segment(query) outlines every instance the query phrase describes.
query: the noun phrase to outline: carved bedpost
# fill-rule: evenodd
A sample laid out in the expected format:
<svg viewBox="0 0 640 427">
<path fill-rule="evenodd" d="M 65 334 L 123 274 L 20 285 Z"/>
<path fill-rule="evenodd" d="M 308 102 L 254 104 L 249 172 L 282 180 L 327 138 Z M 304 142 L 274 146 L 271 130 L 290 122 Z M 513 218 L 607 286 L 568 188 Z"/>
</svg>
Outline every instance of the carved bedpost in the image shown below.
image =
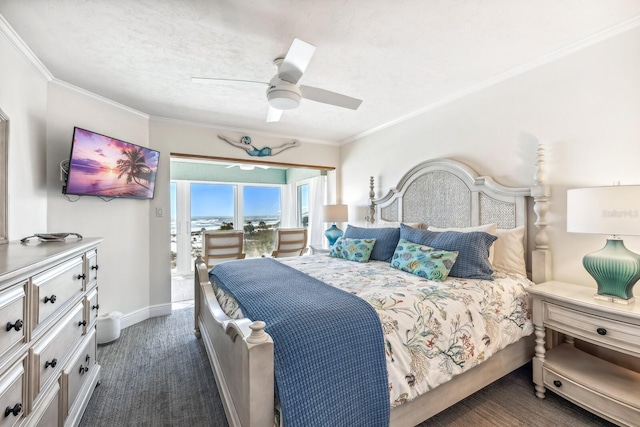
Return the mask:
<svg viewBox="0 0 640 427">
<path fill-rule="evenodd" d="M 550 188 L 547 183 L 544 147 L 539 143 L 536 150 L 536 171 L 534 175 L 534 186 L 530 189 L 534 200 L 533 210 L 537 218 L 535 222 L 536 229 L 536 235 L 534 239 L 535 247 L 532 253 L 532 281 L 536 283 L 541 283 L 551 279 L 551 253 L 549 247 L 549 238 L 546 229 L 548 224 L 546 219 L 546 215 L 548 211 L 548 202 L 550 194 Z"/>
<path fill-rule="evenodd" d="M 376 220 L 376 207 L 374 203 L 375 194 L 374 189 L 374 179 L 372 175 L 370 178 L 370 184 L 369 199 L 370 199 L 367 216 L 365 216 L 365 221 L 371 225 L 375 224 Z"/>
<path fill-rule="evenodd" d="M 197 338 L 201 338 L 201 332 L 199 326 L 200 308 L 201 290 L 200 275 L 204 273 L 207 282 L 208 280 L 206 265 L 202 256 L 198 255 L 195 261 L 194 270 L 194 333 Z"/>
</svg>

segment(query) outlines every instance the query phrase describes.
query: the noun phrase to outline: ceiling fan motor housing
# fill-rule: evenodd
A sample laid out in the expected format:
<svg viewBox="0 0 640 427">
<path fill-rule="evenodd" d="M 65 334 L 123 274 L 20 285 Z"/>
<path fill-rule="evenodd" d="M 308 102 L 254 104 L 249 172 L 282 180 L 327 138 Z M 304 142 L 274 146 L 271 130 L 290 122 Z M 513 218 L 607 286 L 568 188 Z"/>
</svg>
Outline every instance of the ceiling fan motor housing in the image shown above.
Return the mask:
<svg viewBox="0 0 640 427">
<path fill-rule="evenodd" d="M 296 108 L 299 106 L 301 98 L 301 92 L 298 86 L 292 83 L 279 79 L 277 76 L 272 79 L 266 92 L 269 104 L 273 107 L 280 110 L 288 110 Z"/>
</svg>

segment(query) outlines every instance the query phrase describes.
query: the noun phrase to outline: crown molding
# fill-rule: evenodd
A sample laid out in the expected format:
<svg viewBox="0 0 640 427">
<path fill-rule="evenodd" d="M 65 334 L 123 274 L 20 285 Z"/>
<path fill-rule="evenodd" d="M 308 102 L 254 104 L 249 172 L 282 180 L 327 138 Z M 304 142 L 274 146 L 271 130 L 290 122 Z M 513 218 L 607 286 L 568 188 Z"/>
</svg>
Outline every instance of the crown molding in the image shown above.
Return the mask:
<svg viewBox="0 0 640 427">
<path fill-rule="evenodd" d="M 76 92 L 83 95 L 94 99 L 120 109 L 139 116 L 148 120 L 150 119 L 150 115 L 140 111 L 114 101 L 110 99 L 94 93 L 61 80 L 54 78 L 52 79 L 51 84 L 64 88 L 68 90 Z"/>
<path fill-rule="evenodd" d="M 45 82 L 50 82 L 53 80 L 53 76 L 49 71 L 33 52 L 25 43 L 1 14 L 0 15 L 0 33 L 14 48 Z"/>
<path fill-rule="evenodd" d="M 554 61 L 638 27 L 640 24 L 640 14 L 623 22 L 593 34 L 522 65 L 511 69 L 483 81 L 476 85 L 470 87 L 415 111 L 376 127 L 339 141 L 340 145 L 347 144 L 425 113 L 436 109 L 474 93 Z"/>
</svg>

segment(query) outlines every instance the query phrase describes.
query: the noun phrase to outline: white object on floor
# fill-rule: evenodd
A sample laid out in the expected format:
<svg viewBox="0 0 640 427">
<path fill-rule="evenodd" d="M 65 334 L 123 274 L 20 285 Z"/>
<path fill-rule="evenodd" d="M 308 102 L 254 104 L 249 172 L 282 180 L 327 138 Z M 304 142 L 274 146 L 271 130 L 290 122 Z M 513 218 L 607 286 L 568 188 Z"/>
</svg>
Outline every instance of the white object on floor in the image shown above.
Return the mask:
<svg viewBox="0 0 640 427">
<path fill-rule="evenodd" d="M 105 344 L 114 341 L 120 337 L 121 327 L 121 318 L 123 314 L 119 312 L 112 312 L 101 315 L 98 319 L 97 330 L 97 344 Z"/>
</svg>

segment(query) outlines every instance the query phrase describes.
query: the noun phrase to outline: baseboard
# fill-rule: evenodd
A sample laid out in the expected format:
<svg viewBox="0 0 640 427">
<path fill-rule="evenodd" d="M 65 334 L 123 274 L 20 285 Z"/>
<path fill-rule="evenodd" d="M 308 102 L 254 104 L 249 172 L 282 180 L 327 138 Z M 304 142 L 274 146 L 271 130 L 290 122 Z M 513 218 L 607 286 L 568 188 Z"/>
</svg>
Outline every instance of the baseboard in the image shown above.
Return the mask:
<svg viewBox="0 0 640 427">
<path fill-rule="evenodd" d="M 130 326 L 153 317 L 157 317 L 171 314 L 172 310 L 172 306 L 171 302 L 166 304 L 162 304 L 146 307 L 144 308 L 125 315 L 121 318 L 121 328 L 126 328 Z"/>
</svg>

